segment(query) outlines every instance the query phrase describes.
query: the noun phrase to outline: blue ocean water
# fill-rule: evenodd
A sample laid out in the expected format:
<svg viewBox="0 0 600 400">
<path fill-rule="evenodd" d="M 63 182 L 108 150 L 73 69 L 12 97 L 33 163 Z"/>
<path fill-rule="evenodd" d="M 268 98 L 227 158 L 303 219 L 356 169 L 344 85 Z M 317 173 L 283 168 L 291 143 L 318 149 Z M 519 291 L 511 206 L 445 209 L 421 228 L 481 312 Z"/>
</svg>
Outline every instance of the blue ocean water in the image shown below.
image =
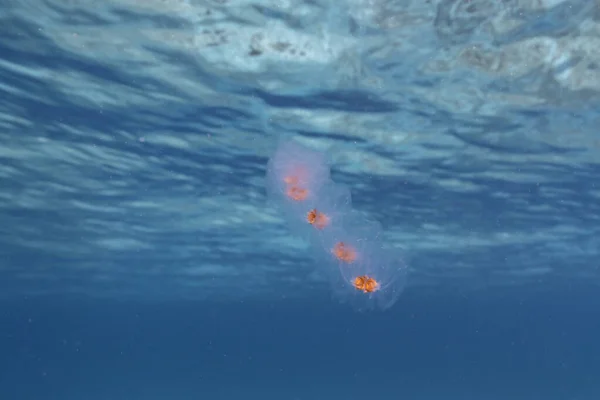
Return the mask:
<svg viewBox="0 0 600 400">
<path fill-rule="evenodd" d="M 0 0 L 0 400 L 377 399 L 594 400 L 600 398 L 600 70 L 600 2 L 593 0 L 255 0 Z M 279 214 L 265 203 L 265 165 L 282 134 L 328 154 L 334 179 L 351 188 L 353 207 L 383 224 L 387 243 L 404 249 L 409 267 L 408 286 L 394 307 L 384 312 L 358 313 L 333 299 L 326 274 L 320 273 L 305 244 L 291 236 Z"/>
</svg>

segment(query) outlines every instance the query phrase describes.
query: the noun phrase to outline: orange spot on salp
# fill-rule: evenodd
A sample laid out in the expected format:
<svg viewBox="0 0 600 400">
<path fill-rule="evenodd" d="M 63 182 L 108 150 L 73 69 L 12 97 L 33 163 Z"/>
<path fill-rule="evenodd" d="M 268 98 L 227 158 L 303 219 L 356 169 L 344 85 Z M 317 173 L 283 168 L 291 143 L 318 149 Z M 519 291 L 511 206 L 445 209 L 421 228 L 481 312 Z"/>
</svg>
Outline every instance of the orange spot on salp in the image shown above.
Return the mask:
<svg viewBox="0 0 600 400">
<path fill-rule="evenodd" d="M 317 218 L 318 212 L 316 209 L 313 209 L 309 211 L 307 215 L 307 220 L 309 223 L 314 225 L 314 222 L 315 224 Z"/>
<path fill-rule="evenodd" d="M 292 186 L 286 191 L 287 196 L 293 200 L 298 201 L 302 201 L 306 199 L 309 193 L 307 189 L 301 188 L 296 186 Z"/>
<path fill-rule="evenodd" d="M 333 249 L 333 253 L 335 257 L 342 261 L 347 263 L 351 263 L 356 260 L 356 251 L 351 247 L 342 242 L 338 242 Z"/>
<path fill-rule="evenodd" d="M 370 277 L 365 277 L 367 278 L 364 287 L 364 291 L 367 293 L 372 293 L 379 289 L 379 283 L 374 279 Z"/>
<path fill-rule="evenodd" d="M 304 167 L 300 166 L 296 166 L 289 170 L 287 175 L 283 178 L 284 183 L 291 186 L 292 185 L 296 186 L 300 184 L 301 180 L 305 180 L 306 178 L 306 171 Z"/>
<path fill-rule="evenodd" d="M 364 290 L 365 281 L 365 277 L 361 276 L 359 276 L 355 278 L 353 282 L 353 286 L 358 290 Z"/>
<path fill-rule="evenodd" d="M 374 279 L 368 276 L 364 275 L 363 276 L 359 276 L 354 279 L 353 285 L 356 289 L 361 291 L 365 293 L 372 293 L 379 289 L 379 283 Z"/>
<path fill-rule="evenodd" d="M 318 229 L 324 229 L 329 223 L 329 217 L 325 214 L 321 212 L 316 209 L 313 209 L 308 212 L 307 217 L 307 221 Z"/>
</svg>

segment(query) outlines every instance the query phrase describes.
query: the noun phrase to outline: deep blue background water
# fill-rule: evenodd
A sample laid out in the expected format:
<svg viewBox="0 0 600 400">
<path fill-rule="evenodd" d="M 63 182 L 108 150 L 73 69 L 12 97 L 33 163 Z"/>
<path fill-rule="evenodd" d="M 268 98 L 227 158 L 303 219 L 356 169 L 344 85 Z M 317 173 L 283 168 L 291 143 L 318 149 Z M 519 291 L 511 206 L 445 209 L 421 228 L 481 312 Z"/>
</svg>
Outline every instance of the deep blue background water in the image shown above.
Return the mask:
<svg viewBox="0 0 600 400">
<path fill-rule="evenodd" d="M 477 294 L 430 297 L 409 289 L 400 305 L 387 314 L 357 314 L 341 307 L 329 305 L 326 298 L 313 301 L 247 302 L 224 305 L 207 302 L 179 302 L 152 304 L 112 301 L 74 301 L 68 298 L 17 300 L 4 303 L 0 316 L 3 329 L 1 346 L 0 381 L 3 398 L 20 399 L 196 399 L 200 398 L 321 399 L 360 399 L 365 397 L 383 399 L 593 399 L 599 394 L 600 350 L 597 344 L 600 328 L 597 310 L 600 298 L 594 287 L 563 287 L 543 296 L 523 290 L 495 290 Z"/>
<path fill-rule="evenodd" d="M 592 0 L 521 1 L 469 0 L 353 0 L 334 2 L 147 0 L 82 1 L 0 0 L 0 400 L 363 399 L 494 399 L 595 400 L 600 398 L 600 261 L 600 7 Z M 279 215 L 265 204 L 265 165 L 282 133 L 329 154 L 335 180 L 351 187 L 354 207 L 383 224 L 388 244 L 404 248 L 410 270 L 408 287 L 396 306 L 385 313 L 356 313 L 331 298 L 329 284 L 301 243 L 291 237 Z"/>
</svg>

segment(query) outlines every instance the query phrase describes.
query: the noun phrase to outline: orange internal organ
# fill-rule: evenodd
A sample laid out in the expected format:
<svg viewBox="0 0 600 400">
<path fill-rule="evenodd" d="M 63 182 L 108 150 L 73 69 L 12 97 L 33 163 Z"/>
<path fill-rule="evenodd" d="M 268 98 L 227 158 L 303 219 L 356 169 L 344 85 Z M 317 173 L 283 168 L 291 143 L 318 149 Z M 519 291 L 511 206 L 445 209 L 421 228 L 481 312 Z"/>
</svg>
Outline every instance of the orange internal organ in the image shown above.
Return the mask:
<svg viewBox="0 0 600 400">
<path fill-rule="evenodd" d="M 338 260 L 348 263 L 353 263 L 356 259 L 356 253 L 355 249 L 349 246 L 342 242 L 338 242 L 333 249 L 333 253 Z"/>
<path fill-rule="evenodd" d="M 329 226 L 329 217 L 325 214 L 321 212 L 316 209 L 313 209 L 308 212 L 307 217 L 307 221 L 318 229 L 324 229 L 328 224 Z"/>
<path fill-rule="evenodd" d="M 307 177 L 307 173 L 304 166 L 295 166 L 288 171 L 286 175 L 283 179 L 284 183 L 290 186 L 298 186 L 302 181 L 306 181 Z"/>
<path fill-rule="evenodd" d="M 293 200 L 298 201 L 303 201 L 308 197 L 309 191 L 306 189 L 296 186 L 292 186 L 287 189 L 286 195 Z"/>
<path fill-rule="evenodd" d="M 353 282 L 353 286 L 357 289 L 365 293 L 372 293 L 376 291 L 379 287 L 378 282 L 374 279 L 366 275 L 362 275 L 364 276 L 359 276 L 355 278 Z"/>
</svg>

